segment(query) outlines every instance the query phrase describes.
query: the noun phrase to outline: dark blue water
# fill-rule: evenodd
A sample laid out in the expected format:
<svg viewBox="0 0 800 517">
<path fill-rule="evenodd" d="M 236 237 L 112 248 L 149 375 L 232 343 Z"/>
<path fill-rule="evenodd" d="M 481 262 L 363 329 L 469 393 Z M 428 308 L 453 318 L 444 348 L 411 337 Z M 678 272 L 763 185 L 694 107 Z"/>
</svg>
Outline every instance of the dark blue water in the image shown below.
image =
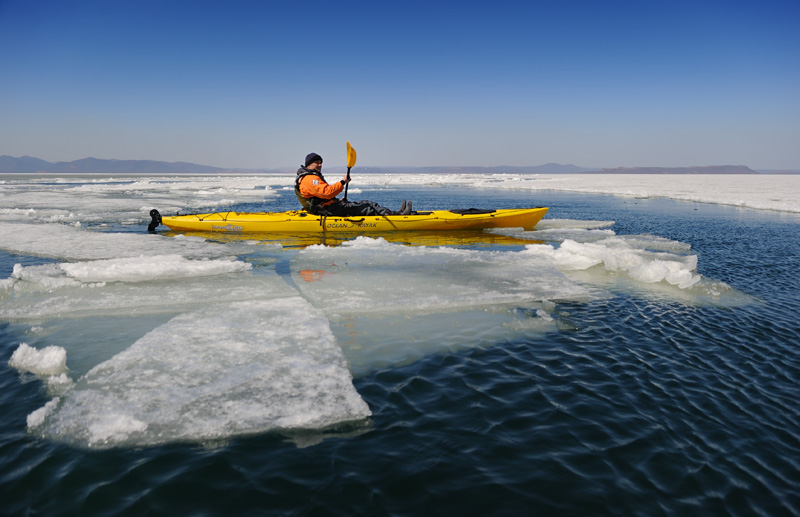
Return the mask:
<svg viewBox="0 0 800 517">
<path fill-rule="evenodd" d="M 628 515 L 800 515 L 800 299 L 800 218 L 793 215 L 680 202 L 538 192 L 532 204 L 551 206 L 548 218 L 614 220 L 616 234 L 651 234 L 691 244 L 699 259 L 698 272 L 750 295 L 754 302 L 734 307 L 694 305 L 622 290 L 600 300 L 557 304 L 558 331 L 522 341 L 509 340 L 467 351 L 430 355 L 407 366 L 388 368 L 354 379 L 355 387 L 373 411 L 370 428 L 309 437 L 270 434 L 236 439 L 210 447 L 182 443 L 142 449 L 83 450 L 34 438 L 26 433 L 25 417 L 48 400 L 39 380 L 6 367 L 21 338 L 10 324 L 0 322 L 0 514 L 8 515 Z M 499 192 L 465 194 L 443 188 L 402 192 L 420 209 L 447 206 L 503 207 L 531 204 L 528 196 Z M 42 260 L 0 254 L 0 278 L 7 278 L 14 263 L 38 263 Z M 378 202 L 396 203 L 398 192 L 369 194 Z"/>
</svg>

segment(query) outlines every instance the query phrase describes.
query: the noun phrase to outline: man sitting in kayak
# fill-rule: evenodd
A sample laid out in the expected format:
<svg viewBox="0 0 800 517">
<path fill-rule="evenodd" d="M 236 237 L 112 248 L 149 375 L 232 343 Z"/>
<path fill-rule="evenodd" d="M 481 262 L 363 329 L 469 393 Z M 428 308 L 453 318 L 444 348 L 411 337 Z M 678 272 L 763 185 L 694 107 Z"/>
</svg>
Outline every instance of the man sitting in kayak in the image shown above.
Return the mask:
<svg viewBox="0 0 800 517">
<path fill-rule="evenodd" d="M 403 215 L 409 215 L 412 211 L 412 203 L 404 200 L 399 211 L 393 211 L 373 202 L 366 200 L 356 202 L 340 200 L 335 197 L 343 191 L 350 178 L 346 175 L 342 180 L 331 185 L 327 183 L 321 173 L 323 160 L 321 156 L 316 153 L 311 153 L 306 156 L 305 165 L 298 169 L 295 184 L 295 193 L 299 201 L 308 212 L 316 215 L 337 216 Z"/>
</svg>

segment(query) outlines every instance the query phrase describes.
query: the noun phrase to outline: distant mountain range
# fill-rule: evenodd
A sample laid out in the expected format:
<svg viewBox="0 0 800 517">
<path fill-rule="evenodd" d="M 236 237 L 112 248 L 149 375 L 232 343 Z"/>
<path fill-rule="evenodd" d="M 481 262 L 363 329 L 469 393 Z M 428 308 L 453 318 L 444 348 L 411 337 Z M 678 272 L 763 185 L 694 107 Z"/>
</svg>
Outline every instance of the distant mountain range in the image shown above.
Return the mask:
<svg viewBox="0 0 800 517">
<path fill-rule="evenodd" d="M 225 169 L 183 162 L 167 162 L 147 160 L 115 160 L 88 158 L 67 162 L 58 162 L 54 163 L 28 156 L 17 158 L 4 155 L 0 157 L 0 172 L 11 173 L 31 173 L 40 172 L 63 173 L 206 173 L 223 172 Z"/>
<path fill-rule="evenodd" d="M 184 162 L 169 162 L 146 160 L 115 160 L 87 158 L 70 162 L 58 162 L 54 163 L 28 156 L 17 158 L 3 154 L 0 158 L 0 173 L 34 173 L 38 172 L 59 173 L 214 173 L 240 171 L 244 169 L 226 169 Z M 439 174 L 480 172 L 487 173 L 542 173 L 549 174 L 587 172 L 597 169 L 550 163 L 538 166 L 520 167 L 503 166 L 493 167 L 359 167 L 359 172 L 365 173 L 374 172 L 434 173 Z M 295 173 L 297 168 L 290 168 L 248 170 L 252 172 Z M 346 171 L 346 167 L 325 167 L 331 173 Z"/>
<path fill-rule="evenodd" d="M 440 166 L 418 167 L 359 167 L 359 172 L 366 173 L 404 173 L 437 174 L 480 173 L 500 174 L 505 173 L 514 174 L 555 174 L 576 173 L 596 171 L 596 168 L 586 168 L 568 164 L 547 163 L 542 165 L 534 166 L 494 166 L 490 167 L 478 166 Z M 332 172 L 345 171 L 345 167 L 327 167 Z"/>
<path fill-rule="evenodd" d="M 723 165 L 719 166 L 679 167 L 659 167 L 609 168 L 589 172 L 600 174 L 723 174 L 727 175 L 738 174 L 800 174 L 800 170 L 754 170 L 747 166 L 735 165 Z"/>
<path fill-rule="evenodd" d="M 746 166 L 722 165 L 724 166 L 679 167 L 677 168 L 671 167 L 656 167 L 608 168 L 593 172 L 604 174 L 758 174 L 760 173 Z"/>
<path fill-rule="evenodd" d="M 35 173 L 39 172 L 58 173 L 196 173 L 251 172 L 286 173 L 294 173 L 297 168 L 263 169 L 226 169 L 184 162 L 168 162 L 148 160 L 121 160 L 88 158 L 67 162 L 50 162 L 29 156 L 15 157 L 4 155 L 0 157 L 0 173 Z M 568 164 L 547 163 L 539 166 L 448 167 L 358 167 L 360 173 L 408 173 L 431 174 L 483 173 L 494 174 L 558 174 L 581 173 L 616 174 L 757 174 L 761 173 L 776 174 L 800 174 L 800 170 L 767 170 L 757 171 L 745 166 L 734 166 L 730 165 L 694 167 L 645 167 L 623 168 L 589 168 Z M 326 170 L 331 173 L 345 172 L 345 167 L 327 167 Z"/>
</svg>

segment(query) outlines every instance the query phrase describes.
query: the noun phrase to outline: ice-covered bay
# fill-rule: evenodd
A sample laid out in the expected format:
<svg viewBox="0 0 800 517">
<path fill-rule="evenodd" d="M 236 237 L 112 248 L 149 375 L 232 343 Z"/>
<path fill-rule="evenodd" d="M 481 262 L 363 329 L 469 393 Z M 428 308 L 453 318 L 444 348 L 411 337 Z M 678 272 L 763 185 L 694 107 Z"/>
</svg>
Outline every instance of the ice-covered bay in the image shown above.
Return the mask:
<svg viewBox="0 0 800 517">
<path fill-rule="evenodd" d="M 731 288 L 697 274 L 698 261 L 689 244 L 653 235 L 616 235 L 613 221 L 545 218 L 533 233 L 517 229 L 497 230 L 512 240 L 484 249 L 472 242 L 463 246 L 409 246 L 361 236 L 337 246 L 314 245 L 300 250 L 246 238 L 212 242 L 203 238 L 143 232 L 149 208 L 181 208 L 260 202 L 265 210 L 276 200 L 276 188 L 292 178 L 276 177 L 92 178 L 15 177 L 0 183 L 0 252 L 39 259 L 27 265 L 17 264 L 0 281 L 0 318 L 23 329 L 13 367 L 42 377 L 53 399 L 28 418 L 32 433 L 91 446 L 163 443 L 172 440 L 203 440 L 272 429 L 319 428 L 345 421 L 363 419 L 368 413 L 348 377 L 406 363 L 428 354 L 495 343 L 571 327 L 559 304 L 578 303 L 623 291 L 642 296 L 666 296 L 681 303 L 737 303 L 741 300 Z M 476 188 L 529 189 L 575 186 L 571 177 L 453 175 L 438 177 L 439 183 L 451 181 Z M 433 180 L 422 175 L 363 175 L 363 190 L 391 188 L 400 183 L 422 186 Z M 113 231 L 129 221 L 141 225 L 140 232 Z M 783 193 L 775 193 L 773 209 L 783 206 Z"/>
<path fill-rule="evenodd" d="M 34 175 L 0 174 L 0 220 L 21 221 L 85 223 L 112 221 L 138 224 L 154 206 L 167 213 L 247 202 L 258 202 L 276 199 L 279 191 L 290 189 L 294 177 L 290 174 L 194 176 L 124 175 Z M 534 192 L 542 190 L 606 194 L 639 198 L 662 198 L 800 213 L 800 175 L 736 175 L 538 174 L 483 174 L 479 173 L 437 174 L 395 173 L 387 174 L 359 173 L 358 184 L 349 190 L 353 193 L 378 189 L 441 186 L 476 189 L 497 189 Z"/>
</svg>

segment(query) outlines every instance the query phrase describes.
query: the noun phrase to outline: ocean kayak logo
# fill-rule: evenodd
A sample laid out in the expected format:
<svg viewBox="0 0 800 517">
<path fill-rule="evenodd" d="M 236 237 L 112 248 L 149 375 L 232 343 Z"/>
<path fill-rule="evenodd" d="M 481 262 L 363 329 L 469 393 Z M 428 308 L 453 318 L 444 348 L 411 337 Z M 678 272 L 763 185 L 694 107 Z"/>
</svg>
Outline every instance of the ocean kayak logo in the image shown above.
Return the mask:
<svg viewBox="0 0 800 517">
<path fill-rule="evenodd" d="M 347 228 L 377 228 L 377 223 L 348 222 L 339 222 L 335 223 L 326 223 L 325 227 L 326 229 Z"/>
<path fill-rule="evenodd" d="M 222 226 L 212 225 L 212 231 L 215 230 L 227 231 L 236 232 L 240 232 L 243 230 L 242 226 L 236 226 L 229 224 L 225 226 Z"/>
</svg>

